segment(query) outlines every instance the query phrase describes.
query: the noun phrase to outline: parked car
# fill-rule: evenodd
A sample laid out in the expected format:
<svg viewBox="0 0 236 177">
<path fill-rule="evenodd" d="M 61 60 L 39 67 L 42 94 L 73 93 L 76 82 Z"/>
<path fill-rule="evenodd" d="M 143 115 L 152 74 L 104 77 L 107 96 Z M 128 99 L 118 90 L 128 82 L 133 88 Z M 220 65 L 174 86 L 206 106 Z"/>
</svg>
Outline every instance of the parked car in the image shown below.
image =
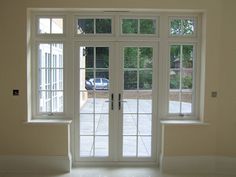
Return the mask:
<svg viewBox="0 0 236 177">
<path fill-rule="evenodd" d="M 93 86 L 94 87 L 91 81 L 85 80 L 85 88 L 88 90 L 93 90 Z"/>
<path fill-rule="evenodd" d="M 93 84 L 91 85 L 97 90 L 107 90 L 109 87 L 109 80 L 105 78 L 92 78 L 88 80 Z"/>
</svg>

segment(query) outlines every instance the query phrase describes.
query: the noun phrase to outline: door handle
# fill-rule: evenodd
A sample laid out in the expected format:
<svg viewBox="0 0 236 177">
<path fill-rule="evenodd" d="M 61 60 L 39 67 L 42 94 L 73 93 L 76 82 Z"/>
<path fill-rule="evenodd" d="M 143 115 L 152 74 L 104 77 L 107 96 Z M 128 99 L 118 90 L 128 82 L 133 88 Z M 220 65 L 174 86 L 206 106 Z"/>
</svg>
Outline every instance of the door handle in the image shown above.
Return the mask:
<svg viewBox="0 0 236 177">
<path fill-rule="evenodd" d="M 120 111 L 121 107 L 121 103 L 128 102 L 126 101 L 121 100 L 121 93 L 119 93 L 118 98 L 118 106 Z"/>
<path fill-rule="evenodd" d="M 112 92 L 111 97 L 111 110 L 115 109 L 114 108 L 114 94 Z"/>
<path fill-rule="evenodd" d="M 111 110 L 115 109 L 114 108 L 114 94 L 112 92 L 110 101 L 108 100 L 104 102 L 112 103 L 111 104 Z"/>
</svg>

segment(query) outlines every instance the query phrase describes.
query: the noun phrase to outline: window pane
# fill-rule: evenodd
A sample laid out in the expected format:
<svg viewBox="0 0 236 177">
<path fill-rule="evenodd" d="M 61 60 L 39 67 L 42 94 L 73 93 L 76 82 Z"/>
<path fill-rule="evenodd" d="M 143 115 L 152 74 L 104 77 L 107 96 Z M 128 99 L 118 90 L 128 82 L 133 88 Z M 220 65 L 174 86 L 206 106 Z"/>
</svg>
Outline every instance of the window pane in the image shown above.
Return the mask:
<svg viewBox="0 0 236 177">
<path fill-rule="evenodd" d="M 137 34 L 138 32 L 138 19 L 123 19 L 122 22 L 122 30 L 123 34 Z"/>
<path fill-rule="evenodd" d="M 184 45 L 183 48 L 183 53 L 182 51 L 183 55 L 182 62 L 183 68 L 193 68 L 193 46 L 191 45 Z"/>
<path fill-rule="evenodd" d="M 152 88 L 152 71 L 148 70 L 141 70 L 143 71 L 139 71 L 139 89 L 146 90 L 151 90 Z"/>
<path fill-rule="evenodd" d="M 182 73 L 182 89 L 192 89 L 193 87 L 193 79 L 192 70 L 190 69 L 186 70 L 183 70 Z"/>
<path fill-rule="evenodd" d="M 107 92 L 96 92 L 95 95 L 95 113 L 109 113 L 109 93 Z"/>
<path fill-rule="evenodd" d="M 124 71 L 124 89 L 127 90 L 136 90 L 137 88 L 137 71 Z"/>
<path fill-rule="evenodd" d="M 108 156 L 109 153 L 108 150 L 109 152 L 108 148 L 109 150 L 108 136 L 95 136 L 95 156 L 98 157 L 104 157 Z"/>
<path fill-rule="evenodd" d="M 93 68 L 94 66 L 94 48 L 92 47 L 80 47 L 80 68 Z"/>
<path fill-rule="evenodd" d="M 93 156 L 94 150 L 94 140 L 93 136 L 80 136 L 80 156 L 83 157 L 89 157 Z"/>
<path fill-rule="evenodd" d="M 53 90 L 63 90 L 63 69 L 52 69 L 50 70 L 52 78 L 50 79 L 52 79 L 51 88 Z"/>
<path fill-rule="evenodd" d="M 58 91 L 56 92 L 54 91 L 51 93 L 52 97 L 52 112 L 63 112 L 63 93 L 62 91 Z"/>
<path fill-rule="evenodd" d="M 107 33 L 111 33 L 111 19 L 96 19 L 96 33 L 103 33 L 103 34 Z"/>
<path fill-rule="evenodd" d="M 137 106 L 138 108 L 138 96 L 137 91 L 124 91 L 123 94 L 123 101 L 124 99 L 123 106 L 123 113 L 137 113 L 138 111 Z"/>
<path fill-rule="evenodd" d="M 181 35 L 181 19 L 175 19 L 171 20 L 171 25 L 170 23 L 171 27 L 170 26 L 171 30 L 170 28 L 170 34 L 173 35 Z"/>
<path fill-rule="evenodd" d="M 140 33 L 143 34 L 155 34 L 156 30 L 156 20 L 150 19 L 140 19 Z"/>
<path fill-rule="evenodd" d="M 108 114 L 95 114 L 95 135 L 108 135 L 109 129 L 109 123 Z"/>
<path fill-rule="evenodd" d="M 150 157 L 151 155 L 151 137 L 149 136 L 139 136 L 138 139 L 138 157 Z"/>
<path fill-rule="evenodd" d="M 84 91 L 86 92 L 80 92 L 80 113 L 94 113 L 94 93 L 92 92 L 88 92 Z"/>
<path fill-rule="evenodd" d="M 96 68 L 108 68 L 109 66 L 109 48 L 107 47 L 96 47 Z"/>
<path fill-rule="evenodd" d="M 181 49 L 180 45 L 172 45 L 170 51 L 171 49 L 170 54 L 170 68 L 180 68 L 180 58 L 181 60 L 180 56 L 181 58 L 180 53 Z"/>
<path fill-rule="evenodd" d="M 40 91 L 39 94 L 39 112 L 51 112 L 51 104 L 52 106 L 51 99 L 51 92 L 44 91 Z"/>
<path fill-rule="evenodd" d="M 177 114 L 180 113 L 180 92 L 175 90 L 170 90 L 169 95 L 169 113 L 173 114 Z"/>
<path fill-rule="evenodd" d="M 139 91 L 139 113 L 152 113 L 152 91 Z"/>
<path fill-rule="evenodd" d="M 181 113 L 186 114 L 192 113 L 192 92 L 182 92 L 181 97 L 181 109 L 182 107 Z"/>
<path fill-rule="evenodd" d="M 91 69 L 80 69 L 80 90 L 93 90 L 94 88 L 94 84 L 93 80 L 94 76 L 94 71 Z"/>
<path fill-rule="evenodd" d="M 80 34 L 94 34 L 94 19 L 78 19 L 78 26 L 77 33 Z"/>
<path fill-rule="evenodd" d="M 39 18 L 39 33 L 44 34 L 45 33 L 49 34 L 50 32 L 50 18 Z"/>
<path fill-rule="evenodd" d="M 137 64 L 138 52 L 138 48 L 136 47 L 128 47 L 124 48 L 124 68 L 137 68 Z"/>
<path fill-rule="evenodd" d="M 52 50 L 51 48 L 52 52 L 51 50 L 52 54 L 51 54 L 52 56 L 51 67 L 56 68 L 63 68 L 63 44 L 59 43 L 53 43 L 55 44 L 51 44 Z"/>
<path fill-rule="evenodd" d="M 124 114 L 123 117 L 123 135 L 137 135 L 137 114 Z"/>
<path fill-rule="evenodd" d="M 57 34 L 62 34 L 63 32 L 63 19 L 61 18 L 52 18 L 52 32 L 50 33 Z"/>
<path fill-rule="evenodd" d="M 81 78 L 80 76 L 80 82 L 81 84 L 85 83 L 85 89 L 88 90 L 93 90 L 94 88 L 94 78 L 93 80 L 94 76 L 94 72 L 93 69 L 86 69 L 85 78 Z M 83 72 L 83 70 L 80 71 Z"/>
<path fill-rule="evenodd" d="M 39 44 L 38 57 L 38 64 L 39 68 L 50 68 L 51 66 L 51 62 L 50 53 L 51 51 L 50 44 Z"/>
<path fill-rule="evenodd" d="M 80 114 L 80 135 L 93 135 L 94 133 L 94 114 Z"/>
<path fill-rule="evenodd" d="M 153 50 L 154 49 L 147 47 L 143 48 L 139 48 L 139 53 L 140 51 L 139 58 L 139 67 L 142 68 L 152 68 L 153 51 Z"/>
<path fill-rule="evenodd" d="M 39 31 L 37 31 L 41 34 L 62 34 L 63 32 L 63 18 L 39 18 Z"/>
<path fill-rule="evenodd" d="M 171 35 L 182 36 L 186 36 L 190 35 L 189 36 L 193 35 L 195 30 L 194 28 L 195 28 L 194 24 L 195 22 L 193 18 L 192 19 L 190 18 L 188 19 L 184 18 L 181 18 L 177 19 L 172 19 L 170 23 L 170 33 Z"/>
<path fill-rule="evenodd" d="M 136 149 L 137 137 L 135 136 L 123 136 L 123 156 L 127 157 L 128 156 L 136 156 L 136 151 L 137 147 Z"/>
<path fill-rule="evenodd" d="M 94 86 L 96 90 L 108 90 L 109 88 L 109 73 L 108 69 L 97 69 L 96 72 L 96 77 L 95 82 L 93 79 L 93 83 L 95 84 Z M 106 80 L 106 82 L 103 82 L 103 80 Z"/>
<path fill-rule="evenodd" d="M 183 22 L 183 35 L 193 35 L 194 33 L 194 20 L 192 19 L 184 19 Z"/>
<path fill-rule="evenodd" d="M 51 71 L 48 69 L 39 69 L 38 76 L 38 85 L 39 83 L 38 89 L 41 90 L 51 90 L 51 85 L 50 81 L 51 77 L 50 79 L 51 75 Z"/>
<path fill-rule="evenodd" d="M 170 89 L 180 89 L 180 71 L 178 70 L 170 70 Z"/>
<path fill-rule="evenodd" d="M 151 135 L 152 133 L 152 114 L 139 114 L 138 119 L 138 134 L 141 135 Z"/>
</svg>

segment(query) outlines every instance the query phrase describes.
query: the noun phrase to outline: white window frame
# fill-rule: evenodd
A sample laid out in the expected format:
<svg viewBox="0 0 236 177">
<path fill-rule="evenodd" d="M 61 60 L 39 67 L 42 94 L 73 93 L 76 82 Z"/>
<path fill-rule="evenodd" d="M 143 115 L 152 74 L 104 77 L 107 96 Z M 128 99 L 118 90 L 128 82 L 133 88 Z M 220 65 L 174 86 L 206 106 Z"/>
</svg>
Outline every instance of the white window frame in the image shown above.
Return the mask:
<svg viewBox="0 0 236 177">
<path fill-rule="evenodd" d="M 47 116 L 54 117 L 60 117 L 64 116 L 65 108 L 64 100 L 63 103 L 63 111 L 61 112 L 40 112 L 39 109 L 39 94 L 37 94 L 38 86 L 38 66 L 37 57 L 39 53 L 38 54 L 39 45 L 42 44 L 47 44 L 51 45 L 56 43 L 58 44 L 62 44 L 63 46 L 63 61 L 64 59 L 64 54 L 65 52 L 64 45 L 65 47 L 64 42 L 60 41 L 36 41 L 35 43 L 36 49 L 35 64 L 35 68 L 37 68 L 37 69 L 34 74 L 35 74 L 36 78 L 33 82 L 34 82 L 35 98 L 33 98 L 36 102 L 34 107 L 35 111 L 34 110 L 35 114 L 34 118 L 35 117 L 43 117 Z M 63 101 L 65 97 L 64 95 L 65 93 L 64 86 L 64 78 L 63 80 Z M 64 68 L 64 62 L 63 64 L 63 79 L 65 75 Z M 51 83 L 53 82 L 52 79 L 53 76 L 51 74 Z M 54 55 L 51 55 L 51 59 L 53 56 Z M 52 90 L 49 91 L 52 93 Z"/>
<path fill-rule="evenodd" d="M 195 15 L 190 16 L 184 15 L 178 16 L 180 15 L 175 15 L 177 16 L 173 16 L 169 17 L 169 28 L 168 32 L 169 30 L 168 34 L 169 32 L 169 37 L 174 38 L 172 37 L 181 38 L 188 38 L 192 37 L 195 38 L 197 37 L 197 33 L 199 29 L 198 28 L 198 18 L 200 21 L 199 16 Z M 174 20 L 186 20 L 188 19 L 192 19 L 194 22 L 194 29 L 196 30 L 194 30 L 192 35 L 171 35 L 171 21 Z M 181 22 L 181 26 L 182 27 L 182 24 Z M 183 29 L 181 28 L 181 30 Z"/>
<path fill-rule="evenodd" d="M 36 37 L 41 38 L 46 38 L 65 37 L 66 33 L 66 16 L 63 14 L 55 14 L 57 13 L 53 14 L 53 12 L 51 15 L 47 13 L 46 14 L 42 13 L 38 13 L 38 14 L 34 16 L 34 18 L 32 22 L 34 26 L 34 31 L 32 31 Z M 54 18 L 61 18 L 63 21 L 63 33 L 39 33 L 39 19 L 42 18 L 49 18 L 51 20 Z M 49 24 L 52 25 L 52 23 Z"/>
<path fill-rule="evenodd" d="M 29 14 L 30 22 L 31 26 L 29 32 L 30 44 L 28 48 L 31 51 L 30 62 L 31 79 L 29 88 L 31 97 L 28 99 L 30 103 L 29 108 L 31 107 L 30 116 L 36 119 L 41 118 L 46 119 L 71 117 L 72 119 L 74 113 L 73 109 L 69 109 L 68 107 L 74 107 L 73 94 L 70 93 L 74 88 L 65 85 L 74 85 L 73 81 L 69 81 L 69 75 L 73 77 L 74 73 L 68 69 L 73 67 L 73 49 L 76 41 L 86 41 L 87 39 L 91 41 L 116 41 L 117 39 L 123 41 L 134 41 L 138 38 L 142 38 L 145 42 L 153 38 L 153 40 L 158 42 L 158 56 L 159 60 L 158 77 L 158 102 L 157 106 L 159 119 L 178 119 L 182 120 L 191 119 L 198 120 L 199 118 L 200 89 L 201 65 L 201 20 L 202 16 L 201 13 L 177 13 L 156 11 L 152 12 L 145 12 L 141 11 L 133 12 L 125 12 L 123 13 L 118 11 L 114 13 L 110 11 L 105 13 L 104 12 L 84 11 L 71 11 L 63 10 L 53 11 L 33 9 Z M 64 90 L 64 113 L 60 115 L 55 115 L 51 116 L 45 115 L 43 116 L 38 114 L 36 107 L 37 107 L 35 95 L 37 76 L 35 72 L 37 48 L 36 47 L 37 42 L 47 43 L 53 43 L 60 42 L 64 44 Z M 195 99 L 192 106 L 193 110 L 193 114 L 183 117 L 176 115 L 172 115 L 168 114 L 168 104 L 169 82 L 169 46 L 176 43 L 181 44 L 189 43 L 194 44 L 196 53 L 195 59 L 194 84 L 195 82 L 194 95 Z M 112 22 L 112 30 L 111 34 L 77 34 L 77 28 L 78 18 L 111 18 Z M 122 34 L 122 19 L 156 19 L 156 34 Z M 38 33 L 38 22 L 40 17 L 45 18 L 63 18 L 63 34 L 44 34 Z M 195 19 L 195 27 L 194 34 L 181 36 L 177 35 L 170 35 L 170 20 L 173 19 Z"/>
<path fill-rule="evenodd" d="M 95 15 L 85 15 L 83 14 L 79 15 L 79 14 L 74 17 L 74 35 L 75 37 L 79 37 L 83 38 L 99 36 L 102 37 L 110 37 L 114 36 L 115 32 L 114 19 L 115 18 L 110 15 L 101 15 L 103 14 Z M 94 33 L 82 34 L 77 33 L 78 21 L 78 19 L 93 19 L 94 21 Z M 96 33 L 96 19 L 111 19 L 111 33 Z"/>
<path fill-rule="evenodd" d="M 30 45 L 28 49 L 31 53 L 30 58 L 28 69 L 31 73 L 30 78 L 30 85 L 28 85 L 28 89 L 31 90 L 30 97 L 28 93 L 28 101 L 30 104 L 28 108 L 28 121 L 35 120 L 48 120 L 53 119 L 51 120 L 62 119 L 68 119 L 69 114 L 68 111 L 68 104 L 67 106 L 68 98 L 68 93 L 66 85 L 69 81 L 64 78 L 68 77 L 64 67 L 68 65 L 65 59 L 67 52 L 65 47 L 67 42 L 66 39 L 67 30 L 66 25 L 67 21 L 66 14 L 61 12 L 51 12 L 45 11 L 47 12 L 39 11 L 30 11 L 30 17 L 29 15 L 30 24 L 31 25 L 27 27 L 30 28 L 30 40 L 29 38 Z M 39 112 L 39 94 L 37 93 L 38 87 L 38 50 L 40 44 L 54 44 L 56 43 L 63 44 L 63 112 L 52 112 L 54 113 L 46 112 Z M 39 33 L 39 18 L 63 18 L 63 33 Z"/>
<path fill-rule="evenodd" d="M 165 58 L 160 60 L 161 65 L 165 67 L 160 69 L 159 73 L 166 73 L 164 74 L 159 74 L 160 76 L 159 80 L 163 82 L 159 83 L 164 85 L 160 86 L 159 97 L 158 104 L 159 102 L 159 110 L 158 114 L 161 120 L 200 120 L 200 92 L 201 84 L 200 80 L 202 68 L 201 67 L 201 25 L 200 27 L 201 21 L 201 14 L 191 13 L 185 13 L 187 14 L 179 13 L 171 13 L 164 16 L 161 22 L 162 28 L 161 26 L 160 43 L 166 44 L 164 46 L 160 44 L 160 50 L 163 51 L 160 58 Z M 169 87 L 170 79 L 169 75 L 170 65 L 170 45 L 179 45 L 193 45 L 195 54 L 194 52 L 193 75 L 193 86 L 192 90 L 193 95 L 192 108 L 192 114 L 169 114 Z M 194 34 L 192 35 L 170 35 L 170 25 L 171 19 L 182 19 L 180 18 L 187 19 L 192 18 L 196 20 Z M 165 22 L 168 21 L 168 24 Z"/>
<path fill-rule="evenodd" d="M 193 47 L 193 58 L 194 58 L 192 71 L 193 75 L 192 76 L 193 78 L 192 95 L 193 93 L 192 98 L 192 112 L 190 113 L 169 113 L 169 104 L 167 104 L 167 108 L 168 112 L 167 115 L 168 119 L 182 119 L 180 118 L 189 119 L 196 119 L 197 116 L 195 115 L 197 114 L 196 109 L 196 94 L 197 96 L 196 90 L 197 86 L 196 83 L 197 77 L 197 73 L 195 72 L 197 68 L 197 54 L 196 56 L 197 50 L 196 43 L 185 43 L 181 42 L 183 43 L 169 43 L 168 52 L 170 56 L 170 52 L 171 45 L 181 45 L 179 46 L 188 45 L 192 45 Z M 170 83 L 170 74 L 169 76 L 170 68 L 170 57 L 168 59 L 168 67 L 169 65 L 168 74 L 168 83 Z M 169 94 L 170 90 L 169 89 L 167 98 L 169 98 Z M 184 68 L 180 67 L 180 71 L 181 70 Z M 182 76 L 181 74 L 180 77 Z M 180 89 L 182 90 L 181 87 Z M 181 83 L 181 80 L 180 81 Z"/>
<path fill-rule="evenodd" d="M 152 15 L 146 15 L 134 14 L 132 15 L 120 16 L 119 25 L 120 26 L 119 31 L 120 36 L 127 37 L 150 37 L 148 38 L 153 37 L 158 38 L 159 34 L 159 14 L 156 14 L 156 16 Z M 155 28 L 156 26 L 155 33 L 153 34 L 144 34 L 140 33 L 140 20 L 142 19 L 151 19 L 156 21 Z M 123 33 L 122 26 L 122 20 L 125 19 L 133 19 L 138 20 L 138 32 L 137 34 L 131 33 Z"/>
</svg>

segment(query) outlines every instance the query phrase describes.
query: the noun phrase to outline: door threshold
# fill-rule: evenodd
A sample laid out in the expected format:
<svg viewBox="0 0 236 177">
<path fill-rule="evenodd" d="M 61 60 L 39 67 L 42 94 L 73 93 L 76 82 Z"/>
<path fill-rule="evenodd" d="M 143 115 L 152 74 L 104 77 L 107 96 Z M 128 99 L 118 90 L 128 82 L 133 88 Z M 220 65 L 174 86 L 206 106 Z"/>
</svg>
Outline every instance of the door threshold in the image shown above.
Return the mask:
<svg viewBox="0 0 236 177">
<path fill-rule="evenodd" d="M 117 162 L 113 161 L 111 162 L 107 161 L 90 161 L 92 162 L 84 161 L 76 161 L 75 163 L 74 161 L 72 166 L 76 168 L 77 167 L 159 167 L 159 164 L 157 162 L 151 161 L 121 161 Z"/>
</svg>

